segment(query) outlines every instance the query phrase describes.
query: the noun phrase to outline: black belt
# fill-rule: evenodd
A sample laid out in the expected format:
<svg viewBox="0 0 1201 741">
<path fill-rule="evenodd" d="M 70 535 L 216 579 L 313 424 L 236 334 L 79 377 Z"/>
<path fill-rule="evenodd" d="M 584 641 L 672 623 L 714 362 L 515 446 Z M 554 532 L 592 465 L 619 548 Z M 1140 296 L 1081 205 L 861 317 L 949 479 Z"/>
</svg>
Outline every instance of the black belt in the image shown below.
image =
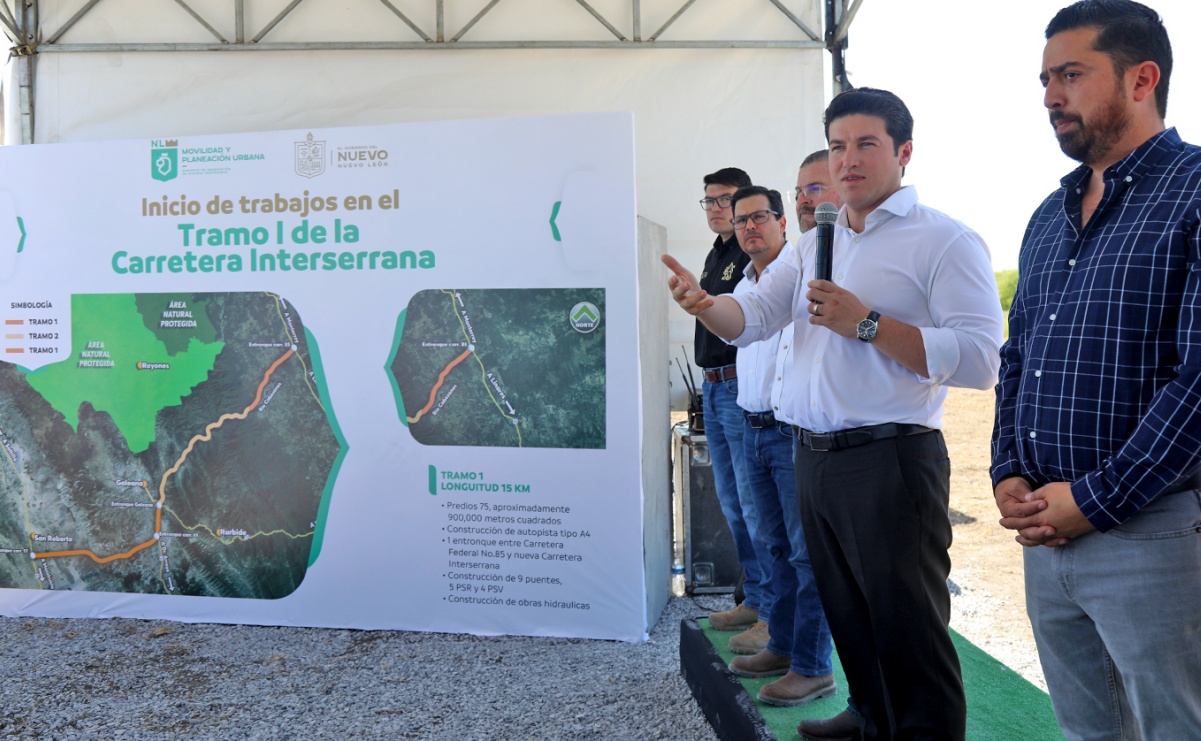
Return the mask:
<svg viewBox="0 0 1201 741">
<path fill-rule="evenodd" d="M 829 433 L 817 433 L 794 426 L 799 444 L 819 452 L 836 451 L 860 446 L 880 440 L 934 432 L 933 428 L 915 424 L 888 423 L 878 425 L 855 428 Z"/>
<path fill-rule="evenodd" d="M 778 423 L 772 411 L 766 411 L 757 413 L 749 412 L 744 412 L 745 417 L 749 425 L 754 429 L 763 429 L 773 427 Z"/>
<path fill-rule="evenodd" d="M 704 379 L 708 382 L 715 383 L 736 378 L 736 366 L 730 365 L 719 368 L 703 370 Z"/>
</svg>

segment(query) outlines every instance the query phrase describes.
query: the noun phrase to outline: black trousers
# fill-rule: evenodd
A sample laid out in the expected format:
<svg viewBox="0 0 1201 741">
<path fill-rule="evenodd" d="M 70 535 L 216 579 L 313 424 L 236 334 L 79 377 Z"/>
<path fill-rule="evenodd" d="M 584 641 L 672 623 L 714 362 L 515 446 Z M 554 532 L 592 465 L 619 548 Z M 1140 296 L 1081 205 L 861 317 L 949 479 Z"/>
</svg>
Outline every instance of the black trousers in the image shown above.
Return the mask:
<svg viewBox="0 0 1201 741">
<path fill-rule="evenodd" d="M 882 440 L 842 451 L 817 452 L 796 444 L 797 496 L 817 586 L 848 681 L 853 707 L 865 720 L 865 739 L 945 739 L 963 741 L 966 711 L 960 666 L 949 634 L 950 598 L 946 580 L 950 571 L 949 458 L 941 432 Z"/>
</svg>

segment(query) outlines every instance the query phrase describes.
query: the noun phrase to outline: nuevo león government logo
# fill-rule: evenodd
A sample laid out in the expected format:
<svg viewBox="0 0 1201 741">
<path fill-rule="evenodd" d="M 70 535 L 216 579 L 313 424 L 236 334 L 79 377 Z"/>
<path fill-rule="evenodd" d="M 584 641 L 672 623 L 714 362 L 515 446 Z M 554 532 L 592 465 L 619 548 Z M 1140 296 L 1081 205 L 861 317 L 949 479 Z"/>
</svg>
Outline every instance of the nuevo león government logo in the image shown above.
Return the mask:
<svg viewBox="0 0 1201 741">
<path fill-rule="evenodd" d="M 314 140 L 311 131 L 304 141 L 295 142 L 295 172 L 303 177 L 312 178 L 323 174 L 325 167 L 326 142 L 322 140 Z"/>
<path fill-rule="evenodd" d="M 160 181 L 168 181 L 177 177 L 179 171 L 178 160 L 178 140 L 151 140 L 151 173 L 153 178 Z"/>
</svg>

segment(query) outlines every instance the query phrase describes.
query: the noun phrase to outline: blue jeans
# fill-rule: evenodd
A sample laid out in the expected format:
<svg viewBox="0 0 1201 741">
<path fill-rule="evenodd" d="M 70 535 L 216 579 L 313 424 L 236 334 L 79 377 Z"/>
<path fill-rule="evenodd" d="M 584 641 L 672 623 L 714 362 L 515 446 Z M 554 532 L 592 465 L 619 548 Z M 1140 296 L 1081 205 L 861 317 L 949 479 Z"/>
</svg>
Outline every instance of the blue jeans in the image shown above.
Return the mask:
<svg viewBox="0 0 1201 741">
<path fill-rule="evenodd" d="M 749 495 L 745 494 L 745 470 L 743 448 L 743 435 L 746 424 L 742 409 L 737 404 L 737 378 L 715 383 L 704 381 L 703 392 L 705 432 L 713 468 L 715 490 L 732 535 L 737 555 L 744 572 L 744 604 L 765 614 L 771 609 L 773 603 L 769 572 L 761 567 L 755 547 L 757 521 Z"/>
<path fill-rule="evenodd" d="M 820 676 L 832 673 L 832 638 L 816 585 L 802 526 L 796 495 L 793 454 L 793 433 L 788 425 L 780 423 L 756 430 L 747 423 L 742 446 L 746 457 L 747 487 L 753 498 L 758 527 L 758 542 L 768 550 L 763 562 L 768 565 L 775 601 L 768 618 L 770 640 L 767 649 L 776 656 L 791 656 L 791 671 L 807 676 Z"/>
<path fill-rule="evenodd" d="M 1028 610 L 1055 713 L 1067 739 L 1139 739 L 1149 741 L 1201 738 L 1201 491 L 1194 490 L 1161 496 L 1125 523 L 1105 533 L 1090 533 L 1059 547 L 1025 548 L 1025 573 Z"/>
</svg>

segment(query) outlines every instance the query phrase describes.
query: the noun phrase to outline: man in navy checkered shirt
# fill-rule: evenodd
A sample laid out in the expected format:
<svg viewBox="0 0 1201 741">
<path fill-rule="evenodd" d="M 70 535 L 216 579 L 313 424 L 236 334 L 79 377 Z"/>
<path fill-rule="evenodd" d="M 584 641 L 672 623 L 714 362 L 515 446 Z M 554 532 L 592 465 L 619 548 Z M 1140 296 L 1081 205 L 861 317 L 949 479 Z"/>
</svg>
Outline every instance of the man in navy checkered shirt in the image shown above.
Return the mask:
<svg viewBox="0 0 1201 741">
<path fill-rule="evenodd" d="M 1083 0 L 1059 12 L 1048 26 L 1041 76 L 1051 123 L 1064 153 L 1082 163 L 1033 214 L 1024 237 L 1008 341 L 1002 349 L 991 475 L 1002 523 L 1024 547 L 1027 605 L 1057 719 L 1068 739 L 1201 739 L 1201 495 L 1195 477 L 1201 469 L 1201 148 L 1186 144 L 1164 122 L 1172 60 L 1168 35 L 1157 12 L 1130 0 Z"/>
</svg>

